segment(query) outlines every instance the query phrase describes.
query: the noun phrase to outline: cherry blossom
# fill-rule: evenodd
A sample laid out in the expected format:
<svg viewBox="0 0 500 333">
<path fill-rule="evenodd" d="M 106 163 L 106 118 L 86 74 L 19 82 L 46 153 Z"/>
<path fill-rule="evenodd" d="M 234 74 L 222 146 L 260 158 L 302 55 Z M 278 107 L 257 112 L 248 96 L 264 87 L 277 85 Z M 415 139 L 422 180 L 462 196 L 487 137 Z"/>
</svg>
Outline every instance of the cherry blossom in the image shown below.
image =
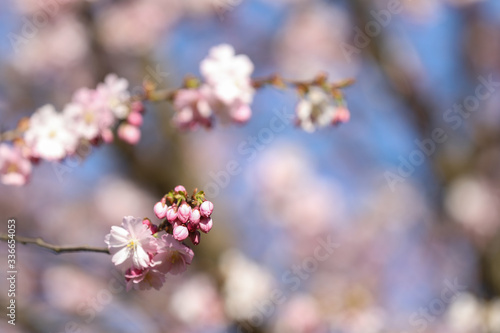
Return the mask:
<svg viewBox="0 0 500 333">
<path fill-rule="evenodd" d="M 119 78 L 116 74 L 108 74 L 105 79 L 104 83 L 100 83 L 97 87 L 97 92 L 103 96 L 107 103 L 107 105 L 111 110 L 117 119 L 125 119 L 128 115 L 130 111 L 130 94 L 127 89 L 129 84 L 127 80 L 123 78 Z"/>
<path fill-rule="evenodd" d="M 153 210 L 158 218 L 164 220 L 156 226 L 149 218 L 138 219 L 131 216 L 124 217 L 121 227 L 113 226 L 110 233 L 104 238 L 112 257 L 112 262 L 124 271 L 127 284 L 127 290 L 134 289 L 144 290 L 153 288 L 159 289 L 165 281 L 165 275 L 169 273 L 175 275 L 184 272 L 193 259 L 194 253 L 188 246 L 180 242 L 189 238 L 194 245 L 198 245 L 200 241 L 200 230 L 206 233 L 212 228 L 213 223 L 210 217 L 213 210 L 213 204 L 205 199 L 204 191 L 195 190 L 192 196 L 188 197 L 187 190 L 182 185 L 177 186 L 154 205 Z M 205 216 L 201 217 L 200 208 L 203 204 Z"/>
<path fill-rule="evenodd" d="M 21 151 L 9 145 L 5 144 L 0 144 L 0 182 L 6 185 L 14 185 L 18 186 L 23 185 L 27 182 L 31 173 L 32 166 L 30 161 L 22 155 Z"/>
<path fill-rule="evenodd" d="M 149 267 L 150 261 L 150 257 L 148 253 L 156 253 L 156 240 L 152 235 L 150 230 L 147 225 L 143 224 L 141 219 L 130 216 L 125 216 L 121 227 L 116 226 L 112 226 L 110 234 L 106 235 L 105 242 L 108 246 L 111 254 L 113 255 L 112 262 L 116 265 L 122 267 L 145 268 Z"/>
<path fill-rule="evenodd" d="M 75 92 L 72 103 L 68 104 L 63 111 L 64 115 L 69 121 L 69 128 L 77 135 L 90 141 L 102 136 L 114 124 L 115 120 L 114 116 L 110 109 L 106 105 L 103 96 L 96 91 L 86 88 L 81 88 Z"/>
<path fill-rule="evenodd" d="M 145 290 L 149 290 L 152 288 L 159 290 L 163 285 L 166 280 L 165 274 L 155 269 L 149 267 L 144 269 L 130 268 L 126 271 L 125 276 L 126 282 L 126 288 L 128 292 L 132 289 Z"/>
<path fill-rule="evenodd" d="M 235 55 L 235 51 L 233 47 L 227 44 L 222 44 L 211 49 L 207 58 L 202 61 L 200 65 L 200 70 L 206 82 L 206 86 L 210 94 L 210 104 L 213 110 L 217 111 L 223 120 L 229 118 L 237 122 L 242 123 L 247 122 L 251 115 L 251 110 L 249 106 L 253 99 L 254 91 L 250 77 L 254 68 L 253 64 L 249 58 L 245 55 Z"/>
<path fill-rule="evenodd" d="M 24 136 L 27 146 L 31 148 L 33 157 L 37 157 L 52 161 L 62 159 L 68 155 L 72 154 L 75 150 L 78 142 L 78 136 L 70 130 L 66 118 L 60 113 L 56 112 L 55 108 L 51 105 L 45 105 L 36 111 L 31 117 L 29 121 L 29 127 Z"/>
<path fill-rule="evenodd" d="M 191 263 L 195 253 L 188 247 L 177 240 L 171 234 L 165 234 L 158 241 L 158 254 L 153 257 L 154 265 L 159 271 L 176 275 L 184 272 L 189 264 Z"/>
<path fill-rule="evenodd" d="M 173 104 L 177 111 L 174 118 L 174 121 L 177 126 L 182 129 L 194 129 L 199 125 L 208 128 L 212 127 L 212 117 L 213 113 L 210 105 L 209 104 L 209 95 L 210 89 L 206 86 L 204 86 L 199 89 L 182 89 L 177 92 L 174 98 Z"/>
<path fill-rule="evenodd" d="M 298 104 L 296 110 L 298 125 L 307 132 L 314 132 L 318 128 L 325 127 L 332 124 L 335 124 L 349 120 L 349 111 L 344 107 L 340 107 L 336 106 L 332 96 L 323 89 L 316 86 L 312 86 Z"/>
</svg>

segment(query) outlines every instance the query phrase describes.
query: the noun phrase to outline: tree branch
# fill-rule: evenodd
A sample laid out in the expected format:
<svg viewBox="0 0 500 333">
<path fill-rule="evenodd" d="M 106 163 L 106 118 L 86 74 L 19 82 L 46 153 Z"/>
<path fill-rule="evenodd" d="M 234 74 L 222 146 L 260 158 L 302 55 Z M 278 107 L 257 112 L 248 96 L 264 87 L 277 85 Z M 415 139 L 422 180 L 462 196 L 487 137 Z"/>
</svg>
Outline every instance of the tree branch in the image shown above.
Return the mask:
<svg viewBox="0 0 500 333">
<path fill-rule="evenodd" d="M 18 242 L 24 244 L 34 244 L 40 247 L 48 249 L 57 254 L 65 253 L 80 252 L 91 252 L 104 253 L 109 254 L 108 248 L 102 247 L 78 246 L 57 246 L 52 244 L 46 243 L 43 239 L 39 238 L 35 238 L 21 237 L 14 236 L 13 240 L 14 238 Z M 6 242 L 10 239 L 13 239 L 6 234 L 0 234 L 0 240 Z"/>
</svg>

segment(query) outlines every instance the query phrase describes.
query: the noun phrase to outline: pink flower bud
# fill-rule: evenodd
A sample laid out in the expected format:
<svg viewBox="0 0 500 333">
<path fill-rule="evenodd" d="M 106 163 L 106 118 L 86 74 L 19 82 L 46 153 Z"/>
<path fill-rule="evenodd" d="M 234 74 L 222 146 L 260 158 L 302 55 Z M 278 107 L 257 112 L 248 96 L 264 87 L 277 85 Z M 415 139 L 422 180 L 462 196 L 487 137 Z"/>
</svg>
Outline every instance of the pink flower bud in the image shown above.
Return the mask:
<svg viewBox="0 0 500 333">
<path fill-rule="evenodd" d="M 166 204 L 166 203 L 165 199 L 162 199 L 162 201 L 158 202 L 154 205 L 154 211 L 156 216 L 160 219 L 162 219 L 166 217 L 168 208 L 169 208 Z"/>
<path fill-rule="evenodd" d="M 182 203 L 178 210 L 177 218 L 183 223 L 186 223 L 190 217 L 191 211 L 191 207 L 186 203 Z"/>
<path fill-rule="evenodd" d="M 211 218 L 206 217 L 202 217 L 199 224 L 199 228 L 202 232 L 207 233 L 210 231 L 213 226 L 213 222 Z"/>
<path fill-rule="evenodd" d="M 200 206 L 200 211 L 202 216 L 208 217 L 212 214 L 214 206 L 212 202 L 208 201 L 204 201 Z"/>
<path fill-rule="evenodd" d="M 141 133 L 139 128 L 135 126 L 126 123 L 122 124 L 118 127 L 118 137 L 122 140 L 132 145 L 138 143 L 141 137 Z"/>
<path fill-rule="evenodd" d="M 181 241 L 185 239 L 189 236 L 189 232 L 187 227 L 181 224 L 176 223 L 173 228 L 173 235 L 176 240 Z"/>
<path fill-rule="evenodd" d="M 166 212 L 166 216 L 167 220 L 171 223 L 175 222 L 175 221 L 177 218 L 178 214 L 175 206 L 169 206 Z"/>
<path fill-rule="evenodd" d="M 199 223 L 201 216 L 201 214 L 198 208 L 193 208 L 191 212 L 190 219 L 191 222 L 196 225 Z"/>
<path fill-rule="evenodd" d="M 346 107 L 342 106 L 340 107 L 338 107 L 336 112 L 332 120 L 332 123 L 336 125 L 336 124 L 348 122 L 350 118 L 350 113 L 348 109 Z"/>
<path fill-rule="evenodd" d="M 194 245 L 198 245 L 200 241 L 200 232 L 198 231 L 196 231 L 189 234 L 189 237 Z"/>
<path fill-rule="evenodd" d="M 251 108 L 248 105 L 244 104 L 242 105 L 237 105 L 230 110 L 231 117 L 232 117 L 235 122 L 240 123 L 244 123 L 248 121 L 251 118 L 252 112 Z"/>
<path fill-rule="evenodd" d="M 147 218 L 142 221 L 143 224 L 148 226 L 148 227 L 151 231 L 152 234 L 154 234 L 158 231 L 158 227 L 154 224 L 148 219 Z"/>
<path fill-rule="evenodd" d="M 184 186 L 180 185 L 179 185 L 175 187 L 174 190 L 176 192 L 182 192 L 186 194 L 187 194 L 187 192 Z"/>
<path fill-rule="evenodd" d="M 127 118 L 127 122 L 132 125 L 139 127 L 142 125 L 143 121 L 143 116 L 138 112 L 131 112 Z"/>
<path fill-rule="evenodd" d="M 198 227 L 198 224 L 194 224 L 194 223 L 190 221 L 186 225 L 190 233 L 194 232 Z"/>
</svg>

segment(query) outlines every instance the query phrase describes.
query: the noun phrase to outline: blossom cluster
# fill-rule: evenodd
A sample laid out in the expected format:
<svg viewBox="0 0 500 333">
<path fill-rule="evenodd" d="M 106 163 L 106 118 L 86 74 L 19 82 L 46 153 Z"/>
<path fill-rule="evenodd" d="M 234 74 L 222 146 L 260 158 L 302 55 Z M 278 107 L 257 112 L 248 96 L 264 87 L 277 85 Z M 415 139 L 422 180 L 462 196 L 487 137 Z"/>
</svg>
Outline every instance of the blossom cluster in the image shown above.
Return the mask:
<svg viewBox="0 0 500 333">
<path fill-rule="evenodd" d="M 185 129 L 193 129 L 200 126 L 208 128 L 212 127 L 215 114 L 225 122 L 245 123 L 250 119 L 252 112 L 250 107 L 255 91 L 253 87 L 251 77 L 254 67 L 250 59 L 245 55 L 236 55 L 233 47 L 227 44 L 222 44 L 211 49 L 208 56 L 200 62 L 200 71 L 203 77 L 203 83 L 192 81 L 194 86 L 178 90 L 175 95 L 173 103 L 176 110 L 176 114 L 174 120 L 178 127 Z"/>
<path fill-rule="evenodd" d="M 215 114 L 225 122 L 245 123 L 251 118 L 252 112 L 250 106 L 256 89 L 266 84 L 274 85 L 279 88 L 284 88 L 290 85 L 296 88 L 301 97 L 296 109 L 296 124 L 306 131 L 311 132 L 318 128 L 334 125 L 349 121 L 350 114 L 344 103 L 339 88 L 344 87 L 343 84 L 337 87 L 326 82 L 326 77 L 322 73 L 314 80 L 310 82 L 288 82 L 278 76 L 274 76 L 266 80 L 252 80 L 251 77 L 254 67 L 250 59 L 245 55 L 236 55 L 233 46 L 222 44 L 211 49 L 208 56 L 200 62 L 200 71 L 203 77 L 201 82 L 195 79 L 187 79 L 185 87 L 175 92 L 173 99 L 173 104 L 176 111 L 174 122 L 180 129 L 195 129 L 199 127 L 212 128 Z M 344 81 L 345 85 L 349 85 L 351 81 Z"/>
<path fill-rule="evenodd" d="M 22 185 L 26 183 L 31 173 L 31 164 L 36 163 L 42 159 L 49 161 L 59 161 L 76 153 L 80 145 L 87 143 L 97 145 L 103 142 L 108 143 L 112 142 L 114 138 L 113 130 L 117 126 L 117 133 L 119 138 L 131 144 L 137 143 L 140 138 L 140 127 L 142 123 L 143 102 L 133 100 L 128 90 L 128 81 L 113 74 L 109 74 L 95 89 L 81 88 L 74 93 L 71 102 L 66 105 L 61 112 L 56 111 L 55 107 L 49 104 L 42 106 L 28 119 L 21 119 L 16 130 L 21 133 L 13 142 L 13 146 L 5 143 L 0 144 L 0 170 L 1 182 L 8 185 Z"/>
<path fill-rule="evenodd" d="M 296 108 L 297 121 L 297 125 L 307 132 L 313 132 L 315 129 L 346 122 L 350 120 L 350 112 L 345 106 L 335 100 L 332 93 L 322 87 L 316 86 L 312 86 L 307 89 L 307 91 L 299 102 Z"/>
<path fill-rule="evenodd" d="M 118 137 L 129 144 L 135 144 L 140 140 L 141 134 L 140 127 L 143 121 L 143 101 L 170 101 L 175 108 L 174 124 L 181 129 L 195 129 L 201 126 L 207 128 L 212 127 L 216 116 L 224 122 L 245 123 L 251 118 L 252 112 L 250 107 L 256 90 L 265 85 L 270 85 L 280 88 L 291 86 L 296 89 L 301 98 L 296 109 L 296 124 L 306 131 L 312 132 L 317 128 L 338 124 L 349 120 L 350 114 L 345 105 L 340 89 L 350 84 L 349 80 L 336 84 L 327 83 L 325 74 L 319 75 L 311 81 L 303 82 L 286 80 L 276 75 L 260 80 L 250 78 L 255 66 L 246 55 L 236 55 L 234 48 L 226 43 L 210 49 L 208 56 L 200 62 L 201 81 L 195 78 L 187 78 L 183 87 L 166 93 L 157 90 L 151 82 L 144 82 L 144 93 L 133 97 L 128 90 L 128 81 L 113 74 L 108 75 L 95 89 L 81 88 L 75 92 L 70 102 L 58 113 L 53 105 L 42 106 L 28 119 L 23 119 L 19 122 L 11 145 L 0 143 L 0 182 L 9 185 L 22 185 L 26 183 L 31 173 L 32 164 L 40 160 L 59 161 L 76 154 L 81 145 L 89 143 L 94 145 L 113 142 L 115 130 Z M 199 230 L 204 231 L 209 223 L 198 208 L 185 205 L 169 209 L 176 212 L 176 222 L 170 219 L 176 231 L 174 235 L 179 239 L 187 235 L 195 240 Z M 193 215 L 188 224 L 184 219 L 183 211 Z M 4 134 L 0 134 L 0 141 L 5 141 Z"/>
<path fill-rule="evenodd" d="M 112 226 L 110 233 L 104 237 L 112 257 L 112 262 L 123 271 L 127 285 L 127 290 L 134 289 L 144 290 L 155 289 L 160 289 L 166 279 L 168 273 L 176 275 L 184 272 L 191 263 L 195 252 L 182 242 L 189 236 L 193 244 L 198 245 L 201 237 L 198 229 L 206 233 L 212 228 L 213 223 L 211 217 L 214 205 L 209 201 L 205 200 L 203 191 L 195 191 L 192 196 L 188 197 L 187 192 L 183 186 L 177 186 L 174 190 L 165 195 L 163 199 L 154 206 L 155 215 L 164 220 L 159 225 L 153 224 L 149 218 L 142 219 L 129 216 L 124 217 L 121 227 Z"/>
</svg>

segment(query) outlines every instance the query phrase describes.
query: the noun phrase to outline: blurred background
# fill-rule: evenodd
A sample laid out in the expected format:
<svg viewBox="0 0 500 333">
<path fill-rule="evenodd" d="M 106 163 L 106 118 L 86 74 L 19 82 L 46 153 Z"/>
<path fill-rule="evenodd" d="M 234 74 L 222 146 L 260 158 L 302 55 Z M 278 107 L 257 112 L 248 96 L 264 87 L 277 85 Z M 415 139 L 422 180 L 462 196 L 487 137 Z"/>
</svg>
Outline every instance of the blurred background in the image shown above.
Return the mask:
<svg viewBox="0 0 500 333">
<path fill-rule="evenodd" d="M 0 4 L 0 130 L 12 129 L 18 120 L 48 102 L 60 109 L 79 86 L 93 87 L 111 71 L 130 80 L 132 91 L 138 92 L 145 78 L 165 88 L 178 88 L 186 74 L 199 75 L 199 63 L 213 46 L 227 42 L 254 61 L 256 78 L 278 72 L 291 79 L 308 79 L 325 70 L 332 81 L 352 77 L 357 83 L 345 91 L 352 117 L 350 123 L 309 134 L 297 129 L 287 115 L 293 115 L 297 99 L 295 92 L 265 88 L 256 93 L 251 121 L 243 127 L 218 125 L 214 130 L 182 133 L 172 125 L 173 110 L 168 103 L 148 104 L 141 142 L 134 147 L 119 143 L 90 149 L 61 163 L 43 163 L 34 170 L 31 183 L 19 188 L 0 185 L 0 209 L 4 234 L 8 217 L 17 218 L 17 236 L 41 237 L 53 244 L 104 246 L 104 235 L 126 215 L 154 218 L 153 204 L 176 185 L 204 189 L 215 205 L 214 228 L 195 249 L 194 263 L 183 276 L 170 276 L 161 291 L 123 292 L 122 278 L 106 255 L 92 253 L 55 255 L 35 246 L 18 245 L 17 326 L 8 325 L 5 314 L 0 322 L 0 332 L 270 332 L 325 333 L 500 332 L 500 1 L 460 0 L 329 0 L 130 0 L 10 0 Z M 0 270 L 6 271 L 7 245 L 0 242 Z M 0 279 L 0 304 L 7 305 L 7 280 Z"/>
</svg>

